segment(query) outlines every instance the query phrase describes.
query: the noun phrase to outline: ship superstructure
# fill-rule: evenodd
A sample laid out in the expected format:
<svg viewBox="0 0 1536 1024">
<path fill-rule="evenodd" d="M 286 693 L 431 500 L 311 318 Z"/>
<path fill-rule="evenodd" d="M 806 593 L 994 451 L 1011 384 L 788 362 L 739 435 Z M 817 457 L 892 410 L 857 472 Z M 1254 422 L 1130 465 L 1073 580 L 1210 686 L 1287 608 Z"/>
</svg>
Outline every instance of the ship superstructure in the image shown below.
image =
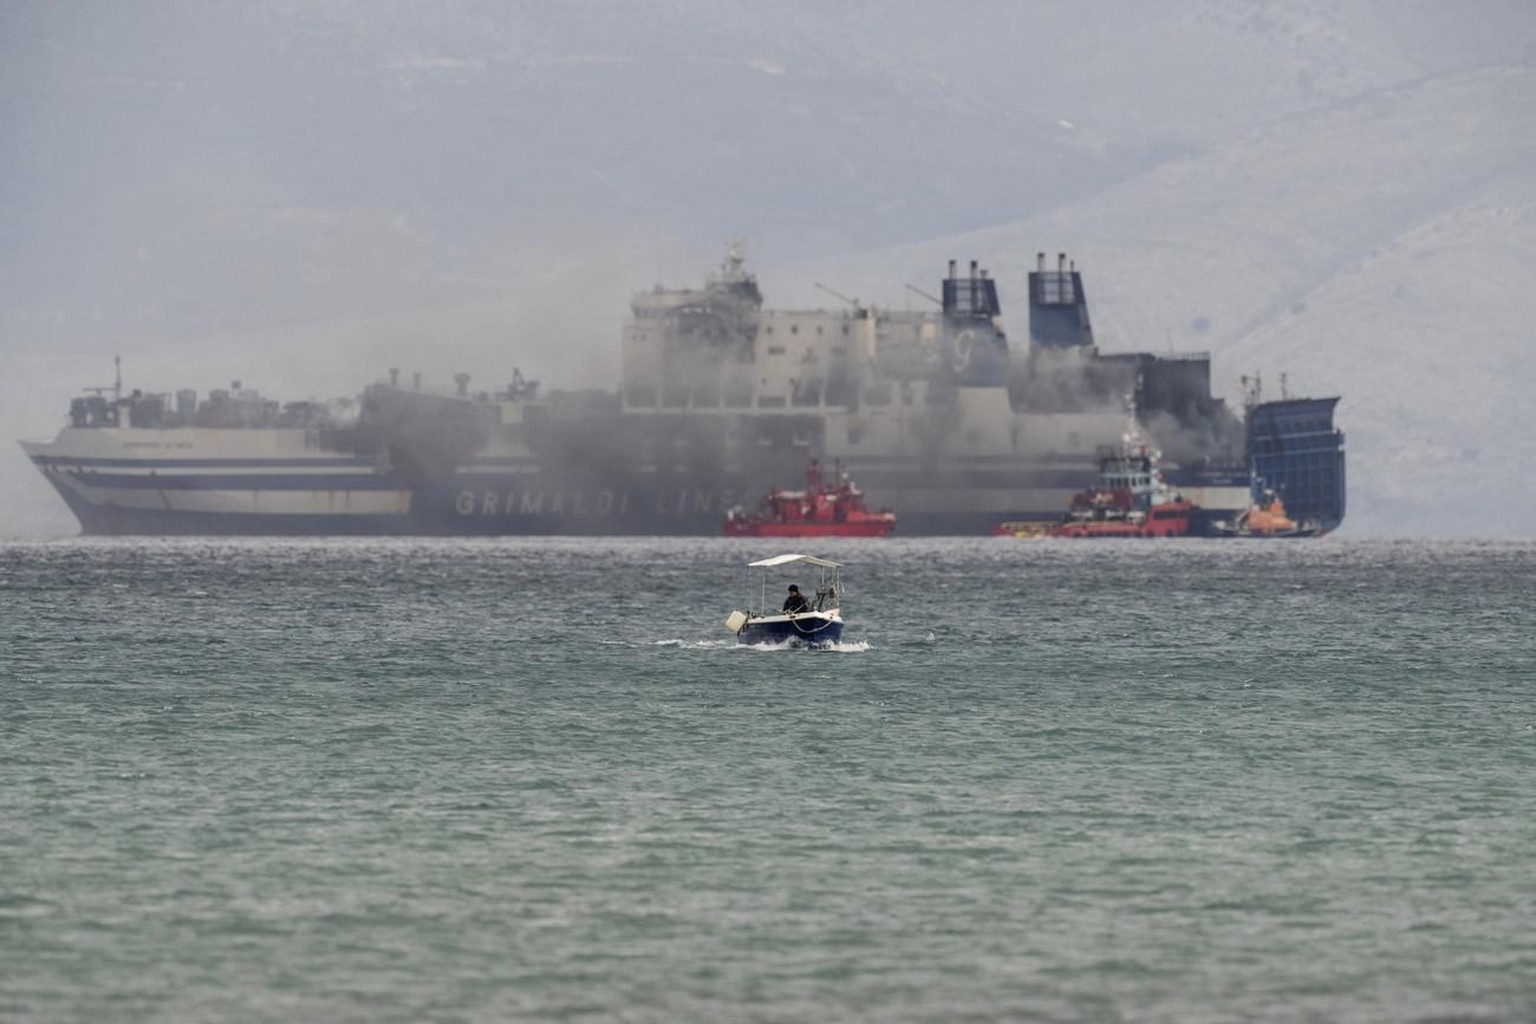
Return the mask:
<svg viewBox="0 0 1536 1024">
<path fill-rule="evenodd" d="M 1201 511 L 1196 516 L 1227 519 L 1250 504 L 1251 450 L 1263 456 L 1270 486 L 1290 486 L 1286 474 L 1308 474 L 1313 487 L 1335 486 L 1342 516 L 1342 435 L 1335 437 L 1336 484 L 1325 482 L 1325 439 L 1314 456 L 1299 461 L 1288 445 L 1295 418 L 1262 404 L 1249 409 L 1247 425 L 1211 394 L 1209 355 L 1101 354 L 1094 341 L 1081 274 L 1062 254 L 1051 267 L 1042 253 L 1029 275 L 1029 339 L 1022 347 L 1008 343 L 996 279 L 974 261 L 962 272 L 953 261 L 930 310 L 888 310 L 850 300 L 835 309 L 770 310 L 736 247 L 701 289 L 656 289 L 636 295 L 621 339 L 622 379 L 618 391 L 545 392 L 516 371 L 504 386 L 479 391 L 463 373 L 442 393 L 393 371 L 351 402 L 278 404 L 238 386 L 206 396 L 97 393 L 74 401 L 69 423 L 54 440 L 22 443 L 90 533 L 716 534 L 724 513 L 802 471 L 810 457 L 840 464 L 859 480 L 872 505 L 900 509 L 903 535 L 986 533 L 999 519 L 1050 521 L 1086 483 L 1122 434 L 1121 396 L 1132 390 L 1143 428 L 1164 453 L 1164 473 Z"/>
</svg>

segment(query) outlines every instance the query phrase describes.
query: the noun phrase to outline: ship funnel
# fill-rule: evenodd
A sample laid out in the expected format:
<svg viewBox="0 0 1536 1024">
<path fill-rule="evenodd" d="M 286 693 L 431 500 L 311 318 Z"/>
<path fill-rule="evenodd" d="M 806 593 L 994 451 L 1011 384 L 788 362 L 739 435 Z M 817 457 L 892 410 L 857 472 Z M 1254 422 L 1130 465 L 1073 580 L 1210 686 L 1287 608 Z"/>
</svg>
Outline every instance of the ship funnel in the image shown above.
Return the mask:
<svg viewBox="0 0 1536 1024">
<path fill-rule="evenodd" d="M 1029 274 L 1030 314 L 1030 339 L 1032 345 L 1053 348 L 1067 348 L 1092 346 L 1093 338 L 1081 277 L 1073 261 L 1069 262 L 1065 253 L 1058 253 L 1057 269 L 1053 271 L 1046 269 L 1045 253 L 1039 252 L 1037 256 L 1037 270 Z"/>
<path fill-rule="evenodd" d="M 1001 311 L 995 282 L 973 258 L 969 263 L 969 277 L 962 278 L 955 276 L 953 260 L 949 277 L 943 282 L 942 303 L 945 364 L 958 385 L 972 387 L 1003 386 L 1006 382 L 1007 358 L 1006 338 L 995 326 Z"/>
<path fill-rule="evenodd" d="M 390 377 L 391 387 L 398 387 L 398 380 L 400 371 L 398 367 L 391 367 L 388 372 Z"/>
<path fill-rule="evenodd" d="M 460 397 L 467 397 L 468 393 L 468 385 L 471 379 L 470 374 L 463 372 L 459 372 L 454 375 L 454 379 L 457 386 L 457 395 Z"/>
</svg>

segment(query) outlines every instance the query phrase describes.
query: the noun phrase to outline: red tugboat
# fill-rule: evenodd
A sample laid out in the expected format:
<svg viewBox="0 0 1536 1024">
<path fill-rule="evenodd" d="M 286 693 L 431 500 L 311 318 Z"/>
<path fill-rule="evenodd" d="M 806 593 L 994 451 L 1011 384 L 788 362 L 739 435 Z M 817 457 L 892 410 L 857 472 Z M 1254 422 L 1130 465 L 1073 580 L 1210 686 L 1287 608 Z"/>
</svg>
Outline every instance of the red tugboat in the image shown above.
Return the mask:
<svg viewBox="0 0 1536 1024">
<path fill-rule="evenodd" d="M 1099 476 L 1095 486 L 1074 496 L 1069 511 L 1045 532 L 1050 537 L 1086 538 L 1121 537 L 1179 537 L 1188 533 L 1195 505 L 1167 485 L 1160 472 L 1160 454 L 1141 436 L 1133 412 L 1130 425 L 1119 452 L 1101 459 Z"/>
<path fill-rule="evenodd" d="M 795 491 L 775 488 L 762 499 L 759 511 L 750 513 L 738 507 L 728 511 L 724 523 L 724 534 L 729 537 L 888 537 L 896 526 L 896 515 L 888 510 L 873 512 L 867 508 L 863 494 L 845 474 L 837 473 L 835 481 L 828 483 L 818 460 L 811 459 L 808 466 L 805 490 Z"/>
</svg>

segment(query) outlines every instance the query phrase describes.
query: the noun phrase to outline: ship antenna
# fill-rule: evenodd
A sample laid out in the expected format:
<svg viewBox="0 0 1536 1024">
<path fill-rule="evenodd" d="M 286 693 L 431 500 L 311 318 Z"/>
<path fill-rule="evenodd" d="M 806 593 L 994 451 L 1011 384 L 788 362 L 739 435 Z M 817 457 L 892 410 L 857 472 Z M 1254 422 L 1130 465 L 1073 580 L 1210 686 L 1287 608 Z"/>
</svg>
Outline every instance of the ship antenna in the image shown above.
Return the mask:
<svg viewBox="0 0 1536 1024">
<path fill-rule="evenodd" d="M 907 283 L 905 287 L 910 290 L 936 304 L 942 307 L 942 300 L 911 284 Z"/>
<path fill-rule="evenodd" d="M 862 306 L 857 298 L 848 298 L 835 290 L 817 281 L 813 286 L 837 298 L 857 310 L 863 310 Z"/>
<path fill-rule="evenodd" d="M 114 402 L 120 402 L 122 390 L 121 363 L 121 359 L 120 354 L 114 357 L 115 367 Z"/>
<path fill-rule="evenodd" d="M 744 280 L 743 268 L 745 261 L 746 240 L 741 238 L 733 238 L 728 241 L 726 257 L 722 263 L 721 272 L 721 282 L 727 284 L 735 283 Z"/>
<path fill-rule="evenodd" d="M 1249 409 L 1261 403 L 1262 385 L 1260 373 L 1256 372 L 1251 378 L 1246 375 L 1240 376 L 1240 383 L 1244 390 L 1245 407 Z"/>
<path fill-rule="evenodd" d="M 1140 431 L 1137 416 L 1137 392 L 1141 389 L 1142 379 L 1140 372 L 1137 372 L 1135 385 L 1124 397 L 1127 414 L 1127 423 L 1124 438 L 1125 444 L 1130 445 L 1135 444 L 1140 436 Z"/>
</svg>

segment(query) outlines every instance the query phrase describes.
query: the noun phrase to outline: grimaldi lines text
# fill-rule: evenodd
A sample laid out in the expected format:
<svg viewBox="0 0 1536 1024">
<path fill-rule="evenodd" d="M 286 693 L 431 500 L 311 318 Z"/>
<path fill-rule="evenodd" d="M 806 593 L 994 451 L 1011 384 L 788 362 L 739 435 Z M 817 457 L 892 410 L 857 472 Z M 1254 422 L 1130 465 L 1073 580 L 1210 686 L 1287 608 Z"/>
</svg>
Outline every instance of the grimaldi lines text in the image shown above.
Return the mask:
<svg viewBox="0 0 1536 1024">
<path fill-rule="evenodd" d="M 468 517 L 511 517 L 545 514 L 555 515 L 625 517 L 630 514 L 632 491 L 626 490 L 598 489 L 593 496 L 579 489 L 545 488 L 536 487 L 523 490 L 460 490 L 455 498 L 455 510 L 458 515 Z M 702 489 L 662 490 L 646 497 L 653 506 L 648 510 L 658 516 L 676 516 L 717 514 L 731 505 L 733 492 Z"/>
</svg>

